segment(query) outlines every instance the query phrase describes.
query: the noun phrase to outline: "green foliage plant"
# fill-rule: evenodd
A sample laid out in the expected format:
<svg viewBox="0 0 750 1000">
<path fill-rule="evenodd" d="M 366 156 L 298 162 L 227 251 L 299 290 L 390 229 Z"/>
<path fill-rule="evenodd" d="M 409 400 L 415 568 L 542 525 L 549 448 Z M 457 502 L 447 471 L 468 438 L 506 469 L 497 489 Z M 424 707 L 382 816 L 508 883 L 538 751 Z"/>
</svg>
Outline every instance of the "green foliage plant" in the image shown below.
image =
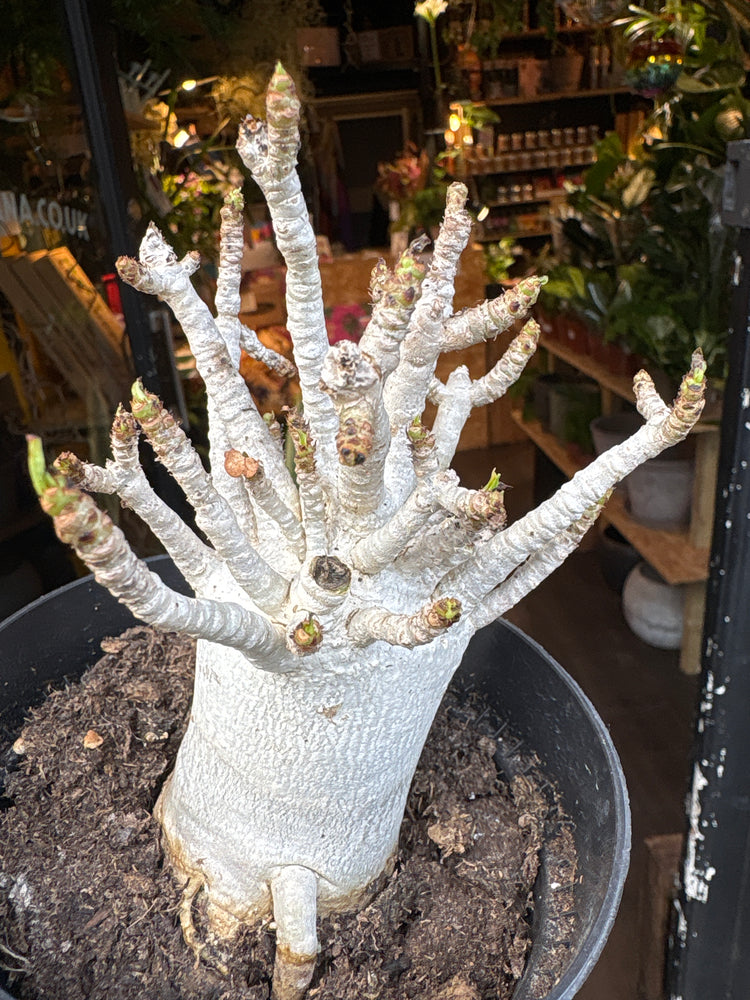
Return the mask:
<svg viewBox="0 0 750 1000">
<path fill-rule="evenodd" d="M 633 35 L 650 30 L 668 32 L 681 17 L 686 49 L 683 71 L 672 90 L 654 108 L 639 147 L 629 153 L 615 134 L 608 135 L 596 146 L 597 159 L 585 175 L 583 184 L 569 193 L 568 204 L 575 212 L 563 222 L 564 254 L 545 268 L 551 279 L 542 293 L 542 301 L 559 309 L 563 304 L 597 325 L 607 340 L 621 341 L 675 378 L 696 342 L 701 345 L 714 377 L 723 377 L 726 357 L 729 266 L 736 234 L 721 224 L 719 213 L 727 141 L 750 136 L 750 104 L 744 96 L 743 38 L 739 27 L 722 2 L 700 4 L 665 4 L 658 14 L 633 7 L 624 29 Z"/>
</svg>

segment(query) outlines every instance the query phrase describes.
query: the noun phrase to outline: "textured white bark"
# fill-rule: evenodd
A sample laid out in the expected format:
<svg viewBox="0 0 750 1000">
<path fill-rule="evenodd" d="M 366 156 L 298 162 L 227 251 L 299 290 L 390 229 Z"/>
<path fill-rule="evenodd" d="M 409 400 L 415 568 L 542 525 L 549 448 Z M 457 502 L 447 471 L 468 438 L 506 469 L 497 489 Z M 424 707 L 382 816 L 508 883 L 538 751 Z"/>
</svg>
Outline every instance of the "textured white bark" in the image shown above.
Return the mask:
<svg viewBox="0 0 750 1000">
<path fill-rule="evenodd" d="M 445 388 L 445 392 L 438 409 L 433 427 L 437 463 L 440 469 L 447 469 L 454 457 L 463 428 L 471 412 L 471 381 L 468 370 L 465 366 L 460 366 L 450 374 Z"/>
<path fill-rule="evenodd" d="M 528 594 L 532 592 L 541 582 L 563 563 L 568 556 L 577 548 L 583 537 L 596 520 L 604 504 L 595 506 L 580 519 L 556 536 L 543 548 L 533 554 L 509 576 L 507 580 L 488 594 L 483 601 L 473 612 L 471 617 L 475 627 L 479 629 L 502 616 Z"/>
<path fill-rule="evenodd" d="M 272 218 L 278 247 L 284 257 L 287 267 L 286 292 L 287 324 L 293 343 L 305 413 L 320 449 L 319 461 L 323 477 L 330 475 L 335 461 L 335 416 L 330 401 L 319 386 L 320 373 L 328 348 L 315 234 L 310 223 L 296 168 L 299 134 L 300 105 L 288 76 L 282 88 L 277 87 L 281 76 L 277 73 L 271 82 L 267 107 L 268 125 L 248 117 L 241 126 L 237 146 L 240 156 L 263 192 Z"/>
<path fill-rule="evenodd" d="M 394 853 L 405 800 L 417 759 L 443 692 L 462 655 L 470 633 L 461 623 L 429 644 L 412 649 L 376 642 L 355 654 L 344 640 L 302 660 L 299 669 L 283 675 L 248 668 L 247 660 L 232 650 L 199 641 L 192 718 L 173 773 L 157 808 L 172 855 L 180 870 L 202 875 L 213 902 L 243 921 L 271 913 L 271 884 L 284 866 L 301 866 L 317 874 L 319 912 L 358 907 Z"/>
<path fill-rule="evenodd" d="M 467 190 L 462 183 L 453 183 L 448 190 L 444 223 L 435 242 L 433 257 L 422 286 L 422 294 L 414 310 L 407 334 L 402 344 L 399 365 L 387 381 L 385 392 L 385 403 L 393 429 L 397 429 L 408 425 L 414 417 L 421 414 L 439 355 L 443 349 L 442 334 L 443 323 L 451 314 L 455 276 L 460 256 L 467 244 L 471 228 L 471 218 L 465 208 Z"/>
<path fill-rule="evenodd" d="M 121 258 L 117 261 L 117 270 L 122 279 L 143 292 L 160 296 L 168 304 L 186 335 L 198 369 L 204 381 L 209 404 L 221 417 L 228 443 L 218 442 L 218 453 L 228 446 L 252 453 L 263 460 L 284 496 L 294 496 L 293 484 L 277 448 L 273 447 L 266 425 L 256 408 L 214 318 L 189 280 L 198 262 L 190 255 L 180 262 L 157 228 L 151 223 L 141 244 L 139 259 Z"/>
<path fill-rule="evenodd" d="M 401 344 L 408 330 L 409 322 L 421 292 L 421 285 L 425 269 L 418 256 L 429 242 L 425 236 L 413 242 L 401 256 L 392 272 L 387 269 L 384 261 L 380 261 L 374 270 L 371 283 L 371 295 L 374 303 L 371 318 L 360 341 L 360 348 L 364 354 L 377 360 L 384 381 L 398 365 Z"/>
<path fill-rule="evenodd" d="M 182 488 L 195 513 L 196 523 L 211 541 L 237 582 L 259 607 L 271 611 L 279 607 L 286 595 L 288 583 L 281 574 L 258 555 L 236 518 L 234 510 L 216 488 L 213 479 L 205 470 L 199 456 L 190 445 L 184 432 L 150 394 L 138 389 L 134 394 L 133 411 L 137 416 L 160 461 L 171 473 Z M 227 476 L 228 482 L 235 486 L 236 482 Z"/>
<path fill-rule="evenodd" d="M 337 513 L 343 522 L 339 527 L 357 533 L 372 523 L 371 515 L 380 508 L 384 491 L 384 467 L 390 441 L 390 427 L 383 403 L 383 393 L 380 372 L 364 357 L 356 344 L 344 340 L 330 349 L 323 367 L 321 385 L 331 398 L 338 418 L 337 446 L 339 461 L 336 489 Z"/>
<path fill-rule="evenodd" d="M 517 321 L 525 317 L 537 298 L 542 285 L 546 282 L 546 278 L 530 277 L 523 280 L 493 300 L 488 300 L 472 308 L 464 310 L 447 319 L 442 329 L 441 347 L 443 351 L 459 350 L 494 338 L 509 328 Z"/>
</svg>

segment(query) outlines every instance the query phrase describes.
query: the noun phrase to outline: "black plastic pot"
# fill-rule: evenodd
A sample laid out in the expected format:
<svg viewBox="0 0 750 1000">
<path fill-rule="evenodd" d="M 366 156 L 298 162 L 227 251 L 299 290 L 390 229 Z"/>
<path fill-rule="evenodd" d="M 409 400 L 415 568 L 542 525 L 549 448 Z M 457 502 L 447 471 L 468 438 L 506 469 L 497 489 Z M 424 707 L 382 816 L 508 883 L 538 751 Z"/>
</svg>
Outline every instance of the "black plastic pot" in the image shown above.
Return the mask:
<svg viewBox="0 0 750 1000">
<path fill-rule="evenodd" d="M 579 921 L 579 937 L 571 946 L 569 962 L 557 984 L 541 998 L 533 987 L 534 974 L 553 932 L 547 916 L 554 891 L 544 864 L 537 883 L 533 931 L 534 944 L 525 973 L 518 986 L 513 1000 L 572 1000 L 599 956 L 614 921 L 628 867 L 630 843 L 630 817 L 624 776 L 607 730 L 581 689 L 540 646 L 508 623 L 497 622 L 478 633 L 471 642 L 457 676 L 462 686 L 471 685 L 484 696 L 501 724 L 505 723 L 498 756 L 511 768 L 513 755 L 504 757 L 504 749 L 522 739 L 525 753 L 536 753 L 547 778 L 558 788 L 567 815 L 572 819 L 582 878 L 575 888 L 575 908 Z M 0 736 L 19 727 L 27 707 L 42 700 L 47 684 L 73 675 L 100 658 L 99 641 L 107 635 L 115 635 L 135 623 L 131 614 L 88 576 L 41 598 L 0 624 Z M 186 592 L 185 584 L 167 557 L 155 557 L 149 563 L 170 585 Z M 0 1000 L 14 999 L 0 987 Z"/>
</svg>

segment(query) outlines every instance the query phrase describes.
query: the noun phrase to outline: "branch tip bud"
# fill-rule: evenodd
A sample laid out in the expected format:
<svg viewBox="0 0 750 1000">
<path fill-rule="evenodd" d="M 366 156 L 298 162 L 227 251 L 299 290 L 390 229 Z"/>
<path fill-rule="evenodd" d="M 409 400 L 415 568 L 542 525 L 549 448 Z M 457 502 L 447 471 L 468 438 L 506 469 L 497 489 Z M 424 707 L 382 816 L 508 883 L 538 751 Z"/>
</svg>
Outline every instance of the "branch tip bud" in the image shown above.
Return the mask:
<svg viewBox="0 0 750 1000">
<path fill-rule="evenodd" d="M 131 409 L 134 417 L 140 422 L 147 421 L 157 416 L 163 408 L 161 402 L 157 396 L 145 388 L 140 378 L 133 383 L 131 390 Z"/>
<path fill-rule="evenodd" d="M 493 492 L 505 487 L 505 484 L 501 483 L 500 477 L 495 468 L 493 468 L 490 478 L 487 483 L 483 488 L 484 491 L 489 492 Z"/>
<path fill-rule="evenodd" d="M 29 473 L 35 491 L 40 498 L 46 490 L 56 486 L 56 479 L 49 473 L 44 455 L 42 440 L 37 435 L 28 434 L 26 438 L 27 442 L 27 457 Z"/>
<path fill-rule="evenodd" d="M 224 463 L 225 472 L 232 478 L 237 478 L 254 479 L 261 471 L 261 467 L 259 462 L 245 453 L 235 449 L 230 449 L 225 452 Z"/>
<path fill-rule="evenodd" d="M 129 285 L 134 285 L 138 279 L 141 270 L 141 266 L 138 261 L 134 258 L 126 256 L 120 256 L 116 261 L 115 267 L 120 278 Z"/>
<path fill-rule="evenodd" d="M 80 502 L 83 495 L 77 487 L 69 484 L 65 475 L 61 472 L 54 476 L 46 466 L 41 438 L 35 435 L 27 435 L 28 468 L 33 487 L 39 498 L 40 505 L 44 511 L 52 517 L 56 517 L 72 504 Z"/>
<path fill-rule="evenodd" d="M 323 627 L 311 612 L 308 615 L 296 624 L 292 625 L 289 631 L 289 642 L 293 651 L 302 654 L 313 652 L 320 646 L 323 638 Z"/>
<path fill-rule="evenodd" d="M 442 627 L 449 627 L 455 624 L 460 620 L 462 612 L 462 607 L 461 603 L 458 599 L 450 597 L 438 599 L 433 605 L 428 616 L 429 618 L 434 616 L 436 624 Z"/>
<path fill-rule="evenodd" d="M 83 467 L 83 463 L 80 458 L 70 451 L 67 451 L 60 454 L 53 464 L 59 474 L 70 480 L 76 485 L 82 485 L 84 478 Z"/>
</svg>

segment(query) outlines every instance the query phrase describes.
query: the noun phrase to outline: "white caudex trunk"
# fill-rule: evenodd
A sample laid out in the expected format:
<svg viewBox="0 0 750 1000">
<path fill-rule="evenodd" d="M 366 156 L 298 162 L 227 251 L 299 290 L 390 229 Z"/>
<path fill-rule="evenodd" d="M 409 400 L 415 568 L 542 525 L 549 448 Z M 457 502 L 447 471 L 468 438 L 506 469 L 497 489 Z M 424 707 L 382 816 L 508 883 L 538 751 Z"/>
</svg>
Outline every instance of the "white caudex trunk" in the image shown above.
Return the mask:
<svg viewBox="0 0 750 1000">
<path fill-rule="evenodd" d="M 360 343 L 327 344 L 314 236 L 296 172 L 299 106 L 291 80 L 279 66 L 268 90 L 268 124 L 247 118 L 237 147 L 267 199 L 281 252 L 287 261 L 287 305 L 304 407 L 285 413 L 286 429 L 294 448 L 294 477 L 285 466 L 276 423 L 259 414 L 238 371 L 239 344 L 281 372 L 289 364 L 268 351 L 238 322 L 242 216 L 240 192 L 229 195 L 222 213 L 221 254 L 215 317 L 189 281 L 196 259 L 178 260 L 155 226 L 149 228 L 138 259 L 117 262 L 123 280 L 166 301 L 183 327 L 206 386 L 211 424 L 211 473 L 207 473 L 183 431 L 153 395 L 136 382 L 129 411 L 120 407 L 112 428 L 112 458 L 102 470 L 66 454 L 48 472 L 38 440 L 30 441 L 31 477 L 60 534 L 108 588 L 145 622 L 197 637 L 195 690 L 187 732 L 157 806 L 169 862 L 186 884 L 181 920 L 186 941 L 201 953 L 190 907 L 198 892 L 205 892 L 213 934 L 228 935 L 241 923 L 274 919 L 277 935 L 275 1000 L 297 1000 L 306 990 L 315 962 L 318 914 L 360 907 L 389 872 L 410 780 L 438 705 L 473 631 L 506 611 L 561 563 L 595 519 L 614 484 L 642 461 L 684 438 L 701 412 L 705 365 L 697 353 L 672 408 L 661 402 L 645 372 L 635 378 L 636 400 L 647 424 L 628 441 L 595 460 L 538 509 L 506 528 L 502 483 L 493 471 L 484 490 L 465 490 L 449 467 L 465 420 L 473 407 L 493 402 L 518 378 L 537 344 L 538 326 L 528 320 L 491 373 L 475 381 L 461 367 L 443 384 L 434 377 L 438 355 L 499 335 L 527 316 L 542 281 L 530 277 L 498 299 L 452 316 L 453 279 L 471 227 L 463 184 L 449 187 L 445 218 L 430 261 L 423 260 L 424 241 L 416 241 L 391 270 L 381 261 L 372 279 L 373 317 Z M 89 497 L 89 492 L 115 493 L 148 524 L 194 589 L 194 598 L 171 592 L 130 550 L 123 535 Z M 203 537 L 193 533 L 153 492 L 137 460 L 141 433 L 184 491 Z M 434 429 L 422 427 L 420 415 L 428 398 L 439 407 Z"/>
</svg>

